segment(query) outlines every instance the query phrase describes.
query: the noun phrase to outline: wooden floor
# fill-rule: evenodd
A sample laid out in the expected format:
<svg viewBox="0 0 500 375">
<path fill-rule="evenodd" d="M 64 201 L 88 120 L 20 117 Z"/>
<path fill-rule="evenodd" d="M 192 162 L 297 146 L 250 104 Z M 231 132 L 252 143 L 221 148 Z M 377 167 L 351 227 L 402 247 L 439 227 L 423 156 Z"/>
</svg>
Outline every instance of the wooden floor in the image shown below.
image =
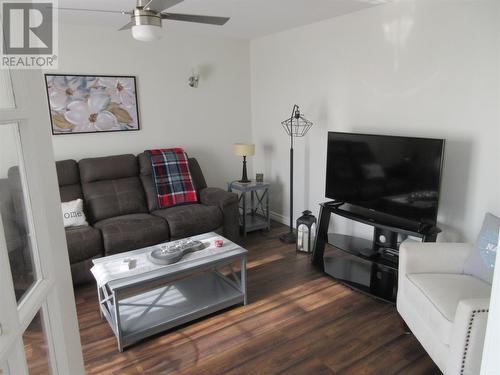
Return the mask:
<svg viewBox="0 0 500 375">
<path fill-rule="evenodd" d="M 109 326 L 99 318 L 95 286 L 89 285 L 75 290 L 86 372 L 92 374 L 306 374 L 439 374 L 439 371 L 414 337 L 404 334 L 395 307 L 351 290 L 315 270 L 310 264 L 308 256 L 296 253 L 293 245 L 283 245 L 276 237 L 287 228 L 276 223 L 270 233 L 252 232 L 244 242 L 244 247 L 248 249 L 248 305 L 234 308 L 148 339 L 119 353 L 116 347 L 116 340 Z"/>
</svg>

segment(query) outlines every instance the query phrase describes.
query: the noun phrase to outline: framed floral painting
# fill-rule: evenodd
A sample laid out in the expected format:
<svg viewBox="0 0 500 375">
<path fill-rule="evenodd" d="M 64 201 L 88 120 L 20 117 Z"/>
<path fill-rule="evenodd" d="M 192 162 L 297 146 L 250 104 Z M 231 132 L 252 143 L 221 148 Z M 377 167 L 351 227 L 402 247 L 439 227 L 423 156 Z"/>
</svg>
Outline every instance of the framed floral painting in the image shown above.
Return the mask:
<svg viewBox="0 0 500 375">
<path fill-rule="evenodd" d="M 140 130 L 135 77 L 131 76 L 76 75 L 50 74 L 45 74 L 46 85 L 49 104 L 52 132 L 55 135 Z"/>
</svg>

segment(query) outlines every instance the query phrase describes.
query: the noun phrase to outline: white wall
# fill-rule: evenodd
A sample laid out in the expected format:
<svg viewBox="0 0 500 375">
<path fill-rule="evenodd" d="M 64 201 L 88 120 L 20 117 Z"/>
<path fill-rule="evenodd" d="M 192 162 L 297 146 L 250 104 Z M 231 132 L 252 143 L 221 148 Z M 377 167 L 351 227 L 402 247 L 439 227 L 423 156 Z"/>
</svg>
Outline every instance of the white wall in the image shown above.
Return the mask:
<svg viewBox="0 0 500 375">
<path fill-rule="evenodd" d="M 125 132 L 94 134 L 82 134 L 53 136 L 54 150 L 56 160 L 110 155 L 124 153 L 140 153 L 146 149 L 177 146 L 183 147 L 189 155 L 198 158 L 208 183 L 213 186 L 225 187 L 225 182 L 238 178 L 241 173 L 241 160 L 231 154 L 231 145 L 235 142 L 247 142 L 251 140 L 250 119 L 250 90 L 249 41 L 211 38 L 199 35 L 194 36 L 165 33 L 165 37 L 159 41 L 151 43 L 143 43 L 133 40 L 129 31 L 119 32 L 112 28 L 72 26 L 62 24 L 60 28 L 60 53 L 58 73 L 89 74 L 136 75 L 141 128 L 140 132 Z M 189 88 L 187 81 L 193 67 L 200 67 L 201 77 L 198 89 Z"/>
<path fill-rule="evenodd" d="M 488 210 L 500 215 L 499 189 L 500 161 L 497 140 L 499 136 L 499 50 L 498 29 L 500 22 L 497 1 L 479 0 L 462 1 L 432 0 L 406 0 L 371 8 L 337 18 L 251 41 L 252 129 L 257 148 L 254 163 L 255 172 L 262 171 L 273 184 L 271 209 L 278 215 L 288 216 L 288 141 L 279 123 L 289 116 L 293 103 L 299 104 L 305 116 L 315 124 L 305 138 L 297 140 L 295 156 L 295 219 L 302 209 L 310 208 L 318 214 L 318 203 L 325 201 L 324 194 L 327 134 L 329 130 L 447 138 L 439 219 L 447 240 L 467 239 L 472 241 L 478 232 L 484 213 Z M 369 236 L 368 228 L 338 219 L 335 228 L 341 232 Z"/>
</svg>

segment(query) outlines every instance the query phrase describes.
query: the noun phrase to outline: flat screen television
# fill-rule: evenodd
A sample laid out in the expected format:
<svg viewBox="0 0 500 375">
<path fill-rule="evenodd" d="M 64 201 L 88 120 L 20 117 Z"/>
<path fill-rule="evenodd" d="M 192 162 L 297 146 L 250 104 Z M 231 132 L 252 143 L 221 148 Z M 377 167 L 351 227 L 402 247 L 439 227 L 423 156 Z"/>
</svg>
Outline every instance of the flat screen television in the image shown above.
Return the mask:
<svg viewBox="0 0 500 375">
<path fill-rule="evenodd" d="M 438 139 L 362 134 L 335 132 L 328 132 L 328 143 L 326 181 L 326 197 L 366 209 L 423 224 L 436 224 L 439 199 L 441 174 L 445 140 Z"/>
</svg>

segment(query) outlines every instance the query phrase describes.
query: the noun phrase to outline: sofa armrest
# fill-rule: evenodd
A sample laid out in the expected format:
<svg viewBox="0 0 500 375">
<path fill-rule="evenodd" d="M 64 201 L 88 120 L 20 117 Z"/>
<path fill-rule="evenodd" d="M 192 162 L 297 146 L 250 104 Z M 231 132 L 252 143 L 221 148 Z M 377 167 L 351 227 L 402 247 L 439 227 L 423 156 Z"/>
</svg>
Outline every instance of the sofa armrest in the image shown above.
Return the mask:
<svg viewBox="0 0 500 375">
<path fill-rule="evenodd" d="M 465 260 L 472 249 L 472 245 L 465 243 L 435 243 L 425 242 L 427 243 L 405 241 L 401 245 L 399 251 L 399 272 L 400 276 L 404 276 L 408 274 L 417 273 L 462 273 Z"/>
<path fill-rule="evenodd" d="M 225 206 L 233 204 L 238 202 L 238 196 L 234 193 L 228 192 L 222 189 L 218 188 L 205 188 L 200 191 L 200 200 L 202 204 L 221 207 L 222 208 Z"/>
<path fill-rule="evenodd" d="M 451 340 L 450 341 L 450 353 L 447 363 L 447 369 L 449 374 L 479 374 L 487 322 L 490 299 L 488 298 L 463 299 L 458 304 L 455 316 Z"/>
<path fill-rule="evenodd" d="M 239 228 L 239 210 L 238 203 L 239 203 L 237 194 L 218 188 L 205 188 L 200 191 L 200 202 L 205 205 L 216 206 L 220 208 L 223 214 L 223 233 L 225 237 L 233 241 L 238 240 Z"/>
</svg>

